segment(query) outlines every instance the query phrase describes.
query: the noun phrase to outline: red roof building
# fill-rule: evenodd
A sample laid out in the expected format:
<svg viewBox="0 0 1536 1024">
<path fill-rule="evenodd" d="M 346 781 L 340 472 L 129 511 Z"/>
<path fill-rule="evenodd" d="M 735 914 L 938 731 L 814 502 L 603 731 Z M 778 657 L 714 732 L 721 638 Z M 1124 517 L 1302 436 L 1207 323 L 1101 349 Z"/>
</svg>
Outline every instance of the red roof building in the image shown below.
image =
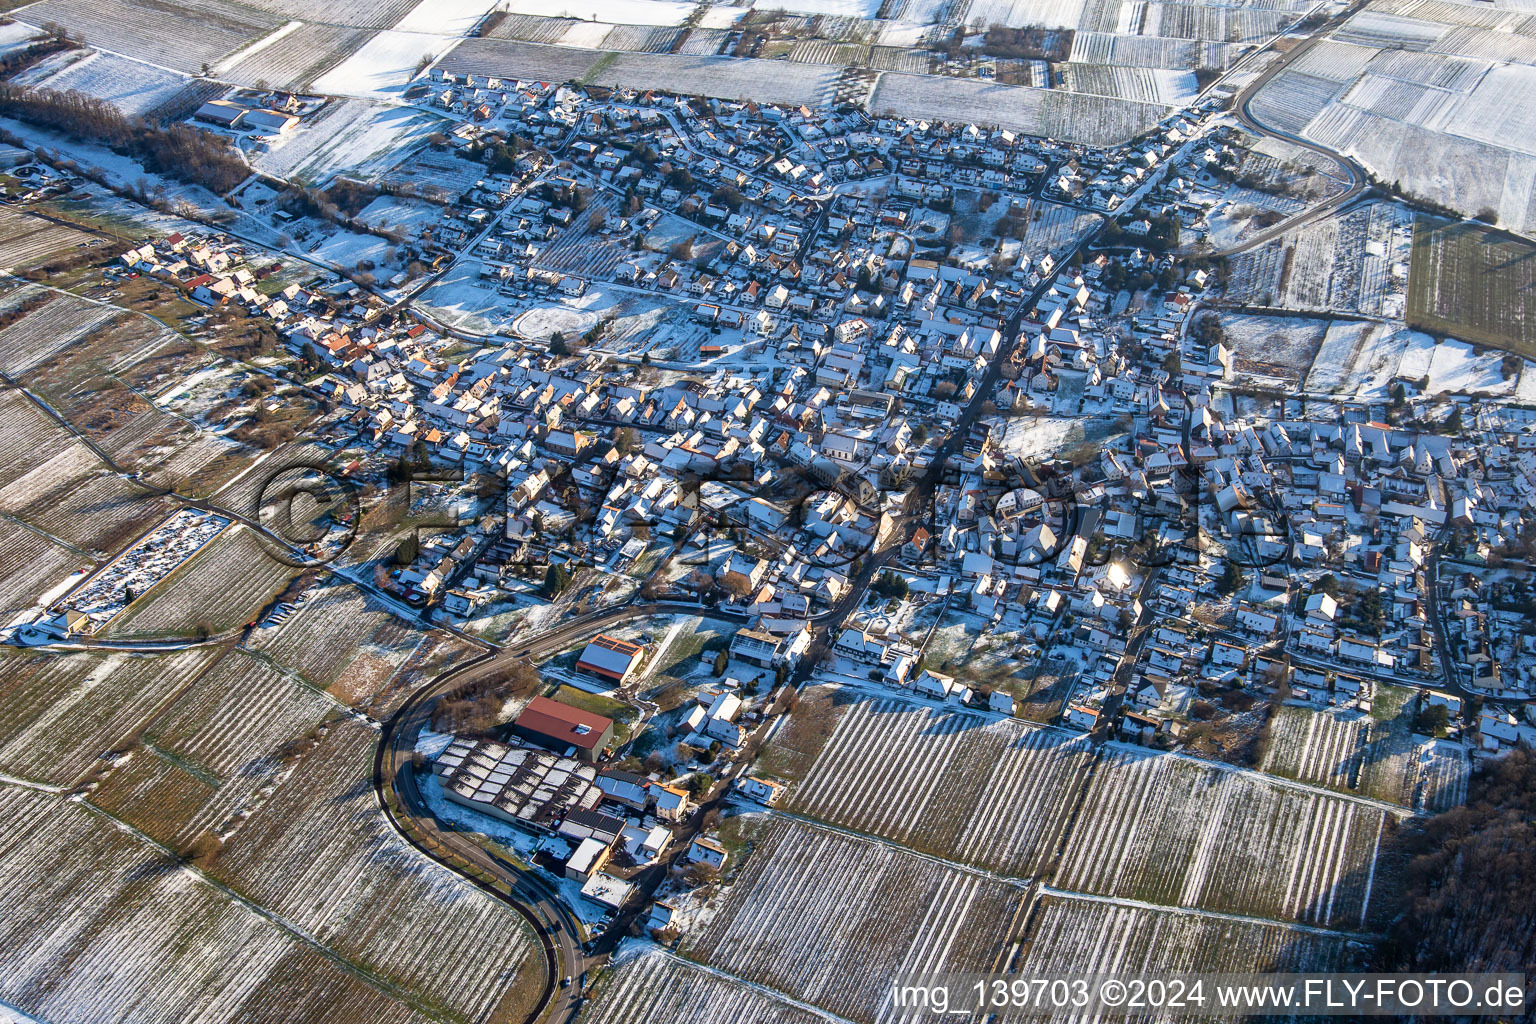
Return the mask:
<svg viewBox="0 0 1536 1024">
<path fill-rule="evenodd" d="M 579 759 L 594 762 L 613 738 L 613 722 L 606 717 L 537 695 L 512 724 L 514 734 L 560 753 L 573 746 Z"/>
</svg>

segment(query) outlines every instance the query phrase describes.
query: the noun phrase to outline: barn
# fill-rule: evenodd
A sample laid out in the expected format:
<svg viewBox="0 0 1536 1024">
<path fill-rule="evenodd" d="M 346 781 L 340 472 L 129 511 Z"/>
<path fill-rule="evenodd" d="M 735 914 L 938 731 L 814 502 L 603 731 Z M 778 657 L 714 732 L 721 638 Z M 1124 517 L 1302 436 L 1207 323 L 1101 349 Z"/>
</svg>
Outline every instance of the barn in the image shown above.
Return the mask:
<svg viewBox="0 0 1536 1024">
<path fill-rule="evenodd" d="M 637 644 L 600 633 L 589 642 L 578 659 L 576 666 L 578 670 L 598 676 L 617 686 L 622 686 L 643 659 L 644 648 Z"/>
</svg>

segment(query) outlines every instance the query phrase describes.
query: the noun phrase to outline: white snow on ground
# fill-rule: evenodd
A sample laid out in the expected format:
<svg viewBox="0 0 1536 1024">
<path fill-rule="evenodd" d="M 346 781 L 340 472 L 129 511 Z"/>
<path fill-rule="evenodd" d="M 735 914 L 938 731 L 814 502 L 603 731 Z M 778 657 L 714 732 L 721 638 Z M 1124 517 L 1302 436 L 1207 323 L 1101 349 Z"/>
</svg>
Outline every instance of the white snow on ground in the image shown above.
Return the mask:
<svg viewBox="0 0 1536 1024">
<path fill-rule="evenodd" d="M 1519 376 L 1514 398 L 1517 404 L 1529 406 L 1536 406 L 1536 363 L 1526 361 Z"/>
<path fill-rule="evenodd" d="M 539 848 L 540 839 L 499 819 L 473 811 L 449 800 L 443 792 L 435 772 L 417 772 L 418 786 L 424 801 L 434 817 L 493 838 L 525 857 L 530 856 Z"/>
<path fill-rule="evenodd" d="M 1078 426 L 1078 420 L 1062 418 L 1035 418 L 1024 416 L 1010 419 L 999 447 L 1011 455 L 1026 457 L 1054 453 L 1066 445 L 1074 427 Z"/>
<path fill-rule="evenodd" d="M 279 28 L 242 49 L 236 51 L 222 60 L 213 69 L 214 75 L 221 75 L 229 69 L 274 44 L 293 32 L 303 27 L 303 21 L 290 20 Z"/>
<path fill-rule="evenodd" d="M 307 130 L 291 133 L 250 158 L 254 167 L 273 176 L 320 182 L 342 171 L 367 178 L 397 164 L 409 149 L 424 143 L 427 136 L 441 128 L 443 122 L 432 115 L 411 108 L 384 106 L 359 99 L 330 104 Z"/>
<path fill-rule="evenodd" d="M 509 0 L 504 9 L 513 14 L 523 14 L 550 17 L 565 17 L 622 24 L 666 26 L 680 25 L 692 12 L 695 5 L 667 0 Z M 738 16 L 743 12 L 733 12 Z"/>
<path fill-rule="evenodd" d="M 109 102 L 123 113 L 130 116 L 143 114 L 165 102 L 187 85 L 189 79 L 181 74 L 99 51 L 94 52 L 36 83 L 41 87 L 63 92 L 72 91 Z"/>
<path fill-rule="evenodd" d="M 423 58 L 440 57 L 456 43 L 455 39 L 424 32 L 408 32 L 390 29 L 379 32 L 348 59 L 315 81 L 311 91 L 323 94 L 373 98 L 388 98 L 404 91 Z"/>
<path fill-rule="evenodd" d="M 450 733 L 436 733 L 424 728 L 418 735 L 413 751 L 421 753 L 428 758 L 435 758 L 452 743 L 454 736 Z"/>
<path fill-rule="evenodd" d="M 496 5 L 495 0 L 423 0 L 393 27 L 394 32 L 418 32 L 460 36 L 467 35 Z"/>
<path fill-rule="evenodd" d="M 11 52 L 24 46 L 41 35 L 39 30 L 31 26 L 18 22 L 11 22 L 10 24 L 0 25 L 0 55 Z"/>
<path fill-rule="evenodd" d="M 1430 382 L 1428 392 L 1434 394 L 1443 391 L 1462 393 L 1506 394 L 1513 391 L 1513 380 L 1505 380 L 1500 369 L 1505 353 L 1497 350 L 1486 350 L 1480 355 L 1475 354 L 1472 345 L 1449 339 L 1434 347 L 1429 370 Z"/>
<path fill-rule="evenodd" d="M 705 29 L 711 29 L 730 28 L 745 15 L 747 9 L 743 8 L 720 5 L 712 5 L 706 9 L 699 21 L 697 27 Z"/>
<path fill-rule="evenodd" d="M 881 5 L 879 0 L 763 0 L 755 6 L 764 9 L 781 9 L 799 13 L 828 15 L 859 18 L 874 18 Z"/>
</svg>

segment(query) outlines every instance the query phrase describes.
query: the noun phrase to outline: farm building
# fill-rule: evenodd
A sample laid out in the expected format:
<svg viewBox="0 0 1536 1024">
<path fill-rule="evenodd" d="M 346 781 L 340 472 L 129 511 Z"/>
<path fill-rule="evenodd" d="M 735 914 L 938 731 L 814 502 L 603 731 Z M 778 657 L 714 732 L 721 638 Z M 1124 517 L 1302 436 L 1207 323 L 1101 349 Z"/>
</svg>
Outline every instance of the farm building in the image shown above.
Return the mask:
<svg viewBox="0 0 1536 1024">
<path fill-rule="evenodd" d="M 596 769 L 540 750 L 489 741 L 457 738 L 437 758 L 435 768 L 445 795 L 454 802 L 506 821 L 554 829 L 562 818 L 572 812 L 596 807 L 602 801 L 602 793 L 595 783 Z"/>
<path fill-rule="evenodd" d="M 619 686 L 623 685 L 643 658 L 644 649 L 639 645 L 600 633 L 589 642 L 578 659 L 576 666 L 578 670 L 599 676 Z"/>
<path fill-rule="evenodd" d="M 238 127 L 249 113 L 246 107 L 224 100 L 212 100 L 203 104 L 195 113 L 194 117 L 198 120 L 228 128 Z"/>
<path fill-rule="evenodd" d="M 301 119 L 294 114 L 264 109 L 254 109 L 246 112 L 243 122 L 243 126 L 273 134 L 285 134 L 297 126 Z"/>
<path fill-rule="evenodd" d="M 512 724 L 513 732 L 519 736 L 557 751 L 575 748 L 575 756 L 586 762 L 595 761 L 613 737 L 613 721 L 607 718 L 537 695 Z"/>
</svg>

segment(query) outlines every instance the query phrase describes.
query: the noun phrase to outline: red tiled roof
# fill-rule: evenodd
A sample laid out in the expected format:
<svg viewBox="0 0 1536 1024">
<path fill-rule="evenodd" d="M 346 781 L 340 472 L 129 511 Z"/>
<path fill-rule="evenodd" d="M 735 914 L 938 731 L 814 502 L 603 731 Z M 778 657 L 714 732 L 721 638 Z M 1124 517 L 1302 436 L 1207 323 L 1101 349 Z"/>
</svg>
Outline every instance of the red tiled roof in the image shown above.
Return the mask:
<svg viewBox="0 0 1536 1024">
<path fill-rule="evenodd" d="M 515 725 L 556 741 L 565 742 L 584 749 L 594 749 L 612 725 L 611 719 L 540 696 L 535 696 L 515 721 Z"/>
</svg>

